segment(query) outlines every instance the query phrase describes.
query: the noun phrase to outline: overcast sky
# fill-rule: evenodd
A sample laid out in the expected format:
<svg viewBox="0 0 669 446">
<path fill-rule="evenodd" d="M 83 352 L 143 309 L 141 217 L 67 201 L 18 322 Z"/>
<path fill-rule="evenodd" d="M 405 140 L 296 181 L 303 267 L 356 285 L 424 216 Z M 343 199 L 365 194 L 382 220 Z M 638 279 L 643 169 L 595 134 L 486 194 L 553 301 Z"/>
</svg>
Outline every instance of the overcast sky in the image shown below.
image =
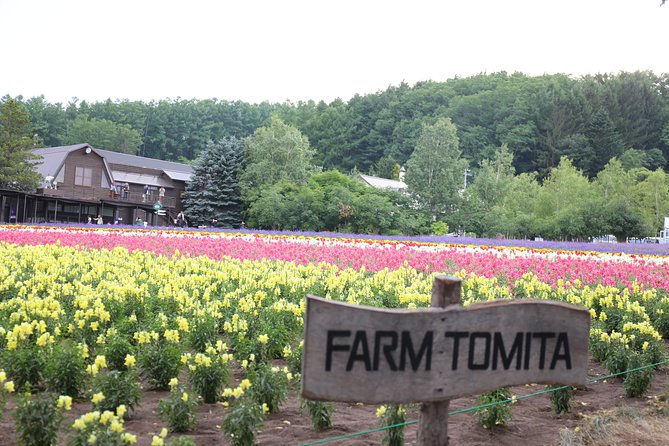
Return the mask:
<svg viewBox="0 0 669 446">
<path fill-rule="evenodd" d="M 353 95 L 373 93 L 402 82 L 439 81 L 485 72 L 518 71 L 531 75 L 566 73 L 574 76 L 607 72 L 651 70 L 657 74 L 669 73 L 669 3 L 660 7 L 661 0 L 409 0 L 405 1 L 347 0 L 112 0 L 0 0 L 0 95 L 32 97 L 43 94 L 49 102 L 67 102 L 73 97 L 90 101 L 125 99 L 133 100 L 211 98 L 251 102 L 350 99 Z"/>
</svg>

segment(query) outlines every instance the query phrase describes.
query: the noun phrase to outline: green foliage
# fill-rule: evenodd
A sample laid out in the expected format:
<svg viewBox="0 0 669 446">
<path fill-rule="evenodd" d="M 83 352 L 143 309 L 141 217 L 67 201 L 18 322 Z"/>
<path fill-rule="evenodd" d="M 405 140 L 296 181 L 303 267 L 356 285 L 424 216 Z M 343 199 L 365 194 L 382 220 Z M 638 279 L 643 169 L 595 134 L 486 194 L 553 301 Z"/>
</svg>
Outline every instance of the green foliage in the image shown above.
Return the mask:
<svg viewBox="0 0 669 446">
<path fill-rule="evenodd" d="M 243 156 L 243 148 L 242 141 L 234 137 L 228 137 L 216 142 L 209 141 L 205 149 L 201 152 L 195 165 L 192 178 L 186 185 L 186 197 L 184 201 L 185 211 L 191 224 L 198 225 L 221 227 L 239 227 L 241 223 L 241 199 L 238 182 L 238 172 Z"/>
<path fill-rule="evenodd" d="M 276 413 L 280 410 L 280 406 L 286 401 L 288 382 L 286 374 L 284 372 L 268 363 L 260 363 L 249 374 L 249 378 L 252 382 L 251 393 L 252 398 L 260 405 L 266 404 L 267 410 L 271 413 Z"/>
<path fill-rule="evenodd" d="M 301 410 L 307 410 L 312 421 L 312 425 L 316 431 L 324 430 L 330 428 L 332 425 L 331 417 L 334 412 L 334 406 L 331 402 L 327 402 L 303 399 L 301 402 Z"/>
<path fill-rule="evenodd" d="M 101 413 L 97 411 L 87 413 L 79 417 L 72 425 L 74 434 L 70 439 L 68 443 L 69 446 L 87 446 L 94 444 L 108 446 L 125 446 L 136 442 L 136 435 L 125 433 L 123 427 L 123 418 L 126 408 L 121 406 L 115 412 L 107 411 Z"/>
<path fill-rule="evenodd" d="M 67 145 L 87 143 L 95 147 L 106 150 L 136 155 L 142 143 L 140 133 L 126 125 L 116 123 L 106 119 L 89 118 L 85 115 L 80 115 L 74 121 L 70 122 L 62 142 Z"/>
<path fill-rule="evenodd" d="M 510 420 L 512 415 L 510 403 L 501 403 L 492 405 L 478 409 L 475 411 L 479 425 L 487 429 L 504 426 Z M 509 388 L 504 387 L 478 396 L 477 401 L 479 405 L 487 405 L 492 403 L 496 403 L 510 399 L 511 395 Z"/>
<path fill-rule="evenodd" d="M 365 186 L 361 181 L 336 171 L 329 171 L 313 175 L 305 186 L 287 181 L 282 181 L 262 192 L 256 201 L 251 204 L 248 212 L 249 226 L 276 229 L 303 230 L 350 231 L 360 233 L 375 233 L 388 234 L 392 233 L 415 234 L 427 232 L 429 218 L 426 214 L 416 209 L 409 197 L 393 191 L 384 191 Z"/>
<path fill-rule="evenodd" d="M 190 383 L 206 404 L 214 404 L 218 399 L 221 388 L 228 382 L 230 373 L 228 364 L 219 355 L 210 353 L 207 354 L 197 353 L 189 364 L 188 378 Z"/>
<path fill-rule="evenodd" d="M 179 346 L 162 340 L 147 345 L 140 351 L 139 358 L 139 364 L 142 370 L 142 374 L 148 381 L 151 387 L 157 390 L 163 390 L 167 389 L 171 379 L 178 376 L 182 366 L 181 359 L 182 350 Z"/>
<path fill-rule="evenodd" d="M 560 414 L 569 412 L 572 402 L 573 402 L 574 388 L 570 386 L 547 386 L 547 389 L 558 389 L 553 391 L 549 394 L 552 409 L 555 414 Z"/>
<path fill-rule="evenodd" d="M 33 165 L 37 161 L 37 157 L 30 150 L 35 147 L 36 142 L 34 138 L 29 115 L 20 102 L 15 99 L 4 98 L 0 103 L 0 188 L 25 191 L 29 191 L 37 187 L 41 179 L 39 174 L 33 169 Z"/>
<path fill-rule="evenodd" d="M 218 336 L 218 329 L 216 320 L 210 316 L 203 316 L 192 323 L 191 329 L 188 338 L 190 346 L 199 352 L 204 352 L 208 346 L 215 344 Z"/>
<path fill-rule="evenodd" d="M 441 236 L 446 234 L 449 232 L 449 228 L 447 224 L 443 221 L 438 221 L 433 223 L 430 227 L 430 230 L 433 235 L 437 236 Z"/>
<path fill-rule="evenodd" d="M 43 394 L 24 396 L 20 398 L 18 405 L 14 413 L 15 424 L 17 433 L 18 444 L 28 446 L 50 446 L 55 445 L 57 440 L 59 427 L 64 417 L 61 410 L 57 406 L 57 396 L 53 394 L 43 393 Z"/>
<path fill-rule="evenodd" d="M 459 147 L 456 127 L 449 118 L 440 118 L 435 124 L 424 127 L 418 140 L 415 149 L 407 163 L 406 181 L 411 191 L 421 203 L 435 215 L 449 212 L 451 208 L 459 203 L 459 196 L 458 191 L 464 186 L 463 178 L 469 162 L 461 157 L 462 153 Z"/>
<path fill-rule="evenodd" d="M 623 384 L 626 396 L 629 397 L 640 397 L 644 395 L 651 386 L 654 375 L 654 371 L 652 367 L 648 367 L 643 369 L 631 372 L 624 375 L 624 380 Z M 635 352 L 629 352 L 627 359 L 627 366 L 628 370 L 636 369 L 653 363 L 647 354 Z"/>
<path fill-rule="evenodd" d="M 167 446 L 197 446 L 195 442 L 189 438 L 184 436 L 182 436 L 173 439 L 166 443 Z"/>
<path fill-rule="evenodd" d="M 9 378 L 14 381 L 16 387 L 19 391 L 28 386 L 32 388 L 40 388 L 45 362 L 43 356 L 36 346 L 20 346 L 13 350 L 5 350 L 2 354 L 2 365 Z"/>
<path fill-rule="evenodd" d="M 102 372 L 95 376 L 92 388 L 93 398 L 100 393 L 105 397 L 100 401 L 93 404 L 97 411 L 115 411 L 119 406 L 123 405 L 132 411 L 142 398 L 142 390 L 138 382 L 137 374 L 133 371 L 125 371 L 111 370 L 106 372 Z"/>
<path fill-rule="evenodd" d="M 54 346 L 51 352 L 47 357 L 44 369 L 44 376 L 47 389 L 52 392 L 63 395 L 67 395 L 76 398 L 80 396 L 86 377 L 85 368 L 85 361 L 81 346 L 67 341 Z"/>
<path fill-rule="evenodd" d="M 288 180 L 300 184 L 304 184 L 312 173 L 316 173 L 317 169 L 312 163 L 315 152 L 310 147 L 307 138 L 296 128 L 286 124 L 276 116 L 272 116 L 267 126 L 257 129 L 251 137 L 244 140 L 245 154 L 244 167 L 239 178 L 241 195 L 248 202 L 253 202 L 263 190 L 283 180 Z"/>
<path fill-rule="evenodd" d="M 109 332 L 102 351 L 106 359 L 107 365 L 110 370 L 115 370 L 124 371 L 128 369 L 125 364 L 126 356 L 133 353 L 134 347 L 125 336 L 118 334 L 115 330 L 110 334 Z"/>
<path fill-rule="evenodd" d="M 251 446 L 255 445 L 256 430 L 262 423 L 264 416 L 262 406 L 255 399 L 244 396 L 244 397 L 237 399 L 232 407 L 230 412 L 223 422 L 222 427 L 223 432 L 229 437 L 235 446 Z"/>
<path fill-rule="evenodd" d="M 197 424 L 197 417 L 194 410 L 197 405 L 197 401 L 188 389 L 177 384 L 172 387 L 168 398 L 159 401 L 158 409 L 158 413 L 160 417 L 167 425 L 172 432 L 187 432 L 193 429 Z"/>
<path fill-rule="evenodd" d="M 401 404 L 390 404 L 392 405 L 382 406 L 377 410 L 377 415 L 379 418 L 379 423 L 380 427 L 392 426 L 405 423 L 406 421 L 406 407 Z M 404 446 L 404 426 L 397 426 L 383 430 L 382 445 L 387 446 Z"/>
</svg>

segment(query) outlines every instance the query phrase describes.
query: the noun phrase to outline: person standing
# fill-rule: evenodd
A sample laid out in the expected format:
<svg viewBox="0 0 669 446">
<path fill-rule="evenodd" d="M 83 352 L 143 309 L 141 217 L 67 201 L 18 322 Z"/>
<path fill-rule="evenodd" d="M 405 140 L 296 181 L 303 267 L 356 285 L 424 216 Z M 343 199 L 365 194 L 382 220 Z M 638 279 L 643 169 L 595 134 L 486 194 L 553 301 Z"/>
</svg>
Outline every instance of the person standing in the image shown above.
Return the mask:
<svg viewBox="0 0 669 446">
<path fill-rule="evenodd" d="M 165 188 L 161 186 L 159 190 L 159 200 L 158 200 L 162 205 L 162 203 L 164 199 L 165 193 Z"/>
<path fill-rule="evenodd" d="M 142 201 L 145 202 L 149 199 L 149 185 L 144 185 L 143 192 Z"/>
</svg>

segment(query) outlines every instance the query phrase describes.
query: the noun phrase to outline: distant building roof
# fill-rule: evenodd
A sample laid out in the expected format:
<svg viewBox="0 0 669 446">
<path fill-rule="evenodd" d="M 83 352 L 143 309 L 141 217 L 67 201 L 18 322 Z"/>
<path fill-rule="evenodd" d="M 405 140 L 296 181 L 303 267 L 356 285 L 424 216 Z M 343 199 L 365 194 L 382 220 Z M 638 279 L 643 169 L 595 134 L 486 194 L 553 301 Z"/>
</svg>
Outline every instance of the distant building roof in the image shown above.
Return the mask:
<svg viewBox="0 0 669 446">
<path fill-rule="evenodd" d="M 34 149 L 32 152 L 42 157 L 36 165 L 36 170 L 44 177 L 57 175 L 68 154 L 74 151 L 89 148 L 95 153 L 102 157 L 107 166 L 114 165 L 114 169 L 111 174 L 114 181 L 162 186 L 168 183 L 153 175 L 132 173 L 119 170 L 120 166 L 130 166 L 161 171 L 171 179 L 179 181 L 188 181 L 194 172 L 191 165 L 155 159 L 94 148 L 88 144 L 73 145 Z"/>
<path fill-rule="evenodd" d="M 371 186 L 380 189 L 386 189 L 398 191 L 403 191 L 408 188 L 407 184 L 401 181 L 394 180 L 372 176 L 360 174 L 360 178 L 366 183 Z"/>
</svg>

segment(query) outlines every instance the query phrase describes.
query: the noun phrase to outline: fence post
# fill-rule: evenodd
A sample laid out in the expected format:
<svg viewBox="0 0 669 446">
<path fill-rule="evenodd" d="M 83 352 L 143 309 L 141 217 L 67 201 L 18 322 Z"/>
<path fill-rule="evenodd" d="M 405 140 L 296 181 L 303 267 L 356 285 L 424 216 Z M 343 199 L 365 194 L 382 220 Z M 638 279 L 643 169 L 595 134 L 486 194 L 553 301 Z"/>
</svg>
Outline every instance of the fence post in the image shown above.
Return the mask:
<svg viewBox="0 0 669 446">
<path fill-rule="evenodd" d="M 420 411 L 417 435 L 417 446 L 444 446 L 448 445 L 448 422 L 449 400 L 443 400 L 438 402 L 424 403 L 422 405 Z M 431 307 L 445 308 L 451 305 L 461 305 L 461 279 L 456 277 L 443 275 L 435 277 L 432 289 Z"/>
</svg>

